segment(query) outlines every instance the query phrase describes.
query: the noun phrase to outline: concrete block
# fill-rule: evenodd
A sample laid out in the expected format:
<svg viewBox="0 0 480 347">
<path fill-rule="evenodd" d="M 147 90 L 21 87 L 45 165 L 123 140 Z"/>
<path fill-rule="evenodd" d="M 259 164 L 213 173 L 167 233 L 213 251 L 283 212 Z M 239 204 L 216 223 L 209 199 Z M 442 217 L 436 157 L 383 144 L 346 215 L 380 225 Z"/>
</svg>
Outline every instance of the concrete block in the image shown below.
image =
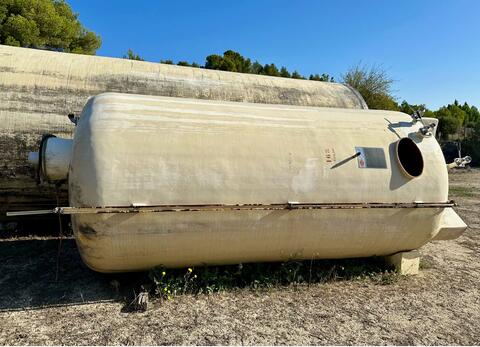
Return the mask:
<svg viewBox="0 0 480 347">
<path fill-rule="evenodd" d="M 401 252 L 385 257 L 387 262 L 388 263 L 394 266 L 397 271 L 400 275 L 416 275 L 419 273 L 420 257 L 420 253 L 416 250 L 411 250 L 413 251 Z"/>
</svg>

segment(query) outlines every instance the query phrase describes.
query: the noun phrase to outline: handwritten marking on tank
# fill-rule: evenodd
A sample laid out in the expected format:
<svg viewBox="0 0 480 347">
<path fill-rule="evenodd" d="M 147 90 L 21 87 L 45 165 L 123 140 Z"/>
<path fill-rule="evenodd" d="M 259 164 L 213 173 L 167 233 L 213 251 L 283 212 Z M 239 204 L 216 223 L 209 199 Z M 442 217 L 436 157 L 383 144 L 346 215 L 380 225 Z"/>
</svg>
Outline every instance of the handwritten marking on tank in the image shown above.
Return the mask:
<svg viewBox="0 0 480 347">
<path fill-rule="evenodd" d="M 324 149 L 325 157 L 325 163 L 327 163 L 327 164 L 336 162 L 336 154 L 334 148 L 326 148 Z"/>
</svg>

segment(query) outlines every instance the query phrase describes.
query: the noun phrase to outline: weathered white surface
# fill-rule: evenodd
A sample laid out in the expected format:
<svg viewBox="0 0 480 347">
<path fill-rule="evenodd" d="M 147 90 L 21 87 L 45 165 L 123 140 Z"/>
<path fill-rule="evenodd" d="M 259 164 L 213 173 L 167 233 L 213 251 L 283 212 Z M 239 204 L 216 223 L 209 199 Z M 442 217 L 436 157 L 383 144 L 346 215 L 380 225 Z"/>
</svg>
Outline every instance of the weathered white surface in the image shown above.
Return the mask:
<svg viewBox="0 0 480 347">
<path fill-rule="evenodd" d="M 400 252 L 386 257 L 387 262 L 394 266 L 397 272 L 401 275 L 416 275 L 419 273 L 420 259 L 420 253 L 416 250 L 405 252 Z"/>
<path fill-rule="evenodd" d="M 262 103 L 353 108 L 365 108 L 365 102 L 355 91 L 342 84 L 300 80 L 235 73 L 103 57 L 70 54 L 6 46 L 0 45 L 0 148 L 0 215 L 8 208 L 16 209 L 15 201 L 26 200 L 25 208 L 32 208 L 37 200 L 54 202 L 51 191 L 43 187 L 39 190 L 31 178 L 33 170 L 27 161 L 28 152 L 36 150 L 42 134 L 51 133 L 61 137 L 71 137 L 74 128 L 66 116 L 70 113 L 79 114 L 88 97 L 107 91 L 180 97 Z M 20 191 L 18 185 L 24 187 Z"/>
<path fill-rule="evenodd" d="M 82 187 L 81 193 L 71 195 L 71 206 L 129 206 L 134 203 L 157 204 L 264 204 L 294 201 L 305 203 L 408 202 L 447 202 L 448 182 L 447 171 L 441 149 L 435 138 L 418 136 L 419 123 L 411 124 L 409 115 L 391 111 L 357 110 L 267 105 L 106 93 L 91 99 L 81 116 L 76 131 L 70 184 Z M 423 154 L 424 170 L 420 178 L 410 179 L 401 173 L 396 159 L 395 146 L 400 137 L 412 137 Z M 358 146 L 380 148 L 384 152 L 387 169 L 359 168 L 357 158 L 352 158 Z"/>
<path fill-rule="evenodd" d="M 144 270 L 155 266 L 178 267 L 270 261 L 285 261 L 293 259 L 326 259 L 388 255 L 407 249 L 415 249 L 427 243 L 436 231 L 442 214 L 441 209 L 391 209 L 321 210 L 243 211 L 187 212 L 164 212 L 160 213 L 73 215 L 72 219 L 77 245 L 84 262 L 94 270 L 104 272 L 131 271 Z"/>
<path fill-rule="evenodd" d="M 410 116 L 398 112 L 251 104 L 108 93 L 92 98 L 85 107 L 76 130 L 69 179 L 70 206 L 76 207 L 159 205 L 244 204 L 277 204 L 292 201 L 303 203 L 375 203 L 446 202 L 448 193 L 447 171 L 441 150 L 435 138 L 417 135 L 420 124 L 412 124 Z M 176 266 L 232 263 L 250 261 L 284 260 L 290 258 L 333 258 L 384 255 L 417 248 L 429 241 L 438 233 L 444 212 L 442 208 L 378 209 L 322 210 L 176 212 L 121 214 L 73 215 L 72 219 L 77 242 L 85 262 L 98 271 L 121 271 L 145 269 L 154 265 Z M 402 174 L 395 156 L 395 146 L 400 137 L 411 137 L 423 154 L 424 168 L 422 176 L 411 179 Z M 360 168 L 355 147 L 373 147 L 384 151 L 386 168 Z"/>
<path fill-rule="evenodd" d="M 466 223 L 464 222 L 452 208 L 446 208 L 441 220 L 440 227 L 438 234 L 435 236 L 435 240 L 449 240 L 458 238 L 466 229 L 467 227 Z"/>
<path fill-rule="evenodd" d="M 68 176 L 69 166 L 71 161 L 71 157 L 73 140 L 69 139 L 64 139 L 56 137 L 49 137 L 44 145 L 45 149 L 42 158 L 43 163 L 42 164 L 44 176 L 49 181 L 53 182 L 66 180 Z"/>
</svg>

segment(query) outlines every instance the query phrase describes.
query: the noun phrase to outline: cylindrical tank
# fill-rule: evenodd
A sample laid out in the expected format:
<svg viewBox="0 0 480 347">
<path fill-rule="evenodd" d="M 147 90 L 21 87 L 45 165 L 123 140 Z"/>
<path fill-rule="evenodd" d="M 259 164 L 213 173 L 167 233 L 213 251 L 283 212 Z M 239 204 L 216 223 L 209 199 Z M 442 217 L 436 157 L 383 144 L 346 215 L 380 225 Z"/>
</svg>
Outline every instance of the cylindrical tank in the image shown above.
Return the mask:
<svg viewBox="0 0 480 347">
<path fill-rule="evenodd" d="M 93 269 L 104 272 L 141 270 L 157 265 L 171 267 L 296 259 L 359 257 L 389 254 L 418 248 L 432 239 L 451 239 L 462 233 L 466 226 L 449 206 L 447 168 L 439 145 L 433 136 L 422 135 L 419 125 L 409 116 L 400 112 L 253 104 L 107 93 L 91 98 L 84 109 L 75 132 L 69 175 L 69 195 L 73 229 L 82 258 Z"/>
<path fill-rule="evenodd" d="M 89 97 L 104 92 L 116 92 L 244 102 L 351 108 L 366 108 L 365 102 L 355 90 L 342 84 L 300 80 L 236 73 L 112 58 L 71 54 L 6 46 L 0 45 L 0 148 L 0 217 L 6 210 L 29 209 L 55 203 L 54 190 L 43 186 L 38 188 L 32 178 L 33 171 L 27 160 L 28 152 L 35 150 L 42 135 L 47 133 L 70 138 L 74 128 L 66 116 L 70 113 L 78 115 Z"/>
</svg>

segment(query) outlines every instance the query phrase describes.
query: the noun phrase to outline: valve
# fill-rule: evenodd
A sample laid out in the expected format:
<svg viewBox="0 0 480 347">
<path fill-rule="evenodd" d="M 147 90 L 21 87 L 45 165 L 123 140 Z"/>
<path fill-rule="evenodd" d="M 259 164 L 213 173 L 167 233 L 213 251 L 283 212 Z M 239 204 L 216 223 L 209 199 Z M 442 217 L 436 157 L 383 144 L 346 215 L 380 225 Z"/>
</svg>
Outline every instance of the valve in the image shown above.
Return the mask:
<svg viewBox="0 0 480 347">
<path fill-rule="evenodd" d="M 436 124 L 434 123 L 429 124 L 425 124 L 424 120 L 423 119 L 424 111 L 420 110 L 417 110 L 411 115 L 412 119 L 412 123 L 414 124 L 420 121 L 423 126 L 418 131 L 423 137 L 427 137 L 432 136 L 432 130 L 435 128 Z"/>
<path fill-rule="evenodd" d="M 449 169 L 458 167 L 459 168 L 465 168 L 465 166 L 469 164 L 472 160 L 473 159 L 469 156 L 462 157 L 456 158 L 455 158 L 453 162 L 449 164 L 447 164 L 447 166 Z"/>
<path fill-rule="evenodd" d="M 413 120 L 413 123 L 417 123 L 415 122 L 420 121 L 423 123 L 422 119 L 424 112 L 421 110 L 416 110 L 411 116 Z"/>
<path fill-rule="evenodd" d="M 435 128 L 436 124 L 434 123 L 432 123 L 428 125 L 425 125 L 419 129 L 419 132 L 424 136 L 431 136 L 432 134 L 432 130 Z M 424 125 L 423 121 L 422 119 L 422 122 Z"/>
</svg>

